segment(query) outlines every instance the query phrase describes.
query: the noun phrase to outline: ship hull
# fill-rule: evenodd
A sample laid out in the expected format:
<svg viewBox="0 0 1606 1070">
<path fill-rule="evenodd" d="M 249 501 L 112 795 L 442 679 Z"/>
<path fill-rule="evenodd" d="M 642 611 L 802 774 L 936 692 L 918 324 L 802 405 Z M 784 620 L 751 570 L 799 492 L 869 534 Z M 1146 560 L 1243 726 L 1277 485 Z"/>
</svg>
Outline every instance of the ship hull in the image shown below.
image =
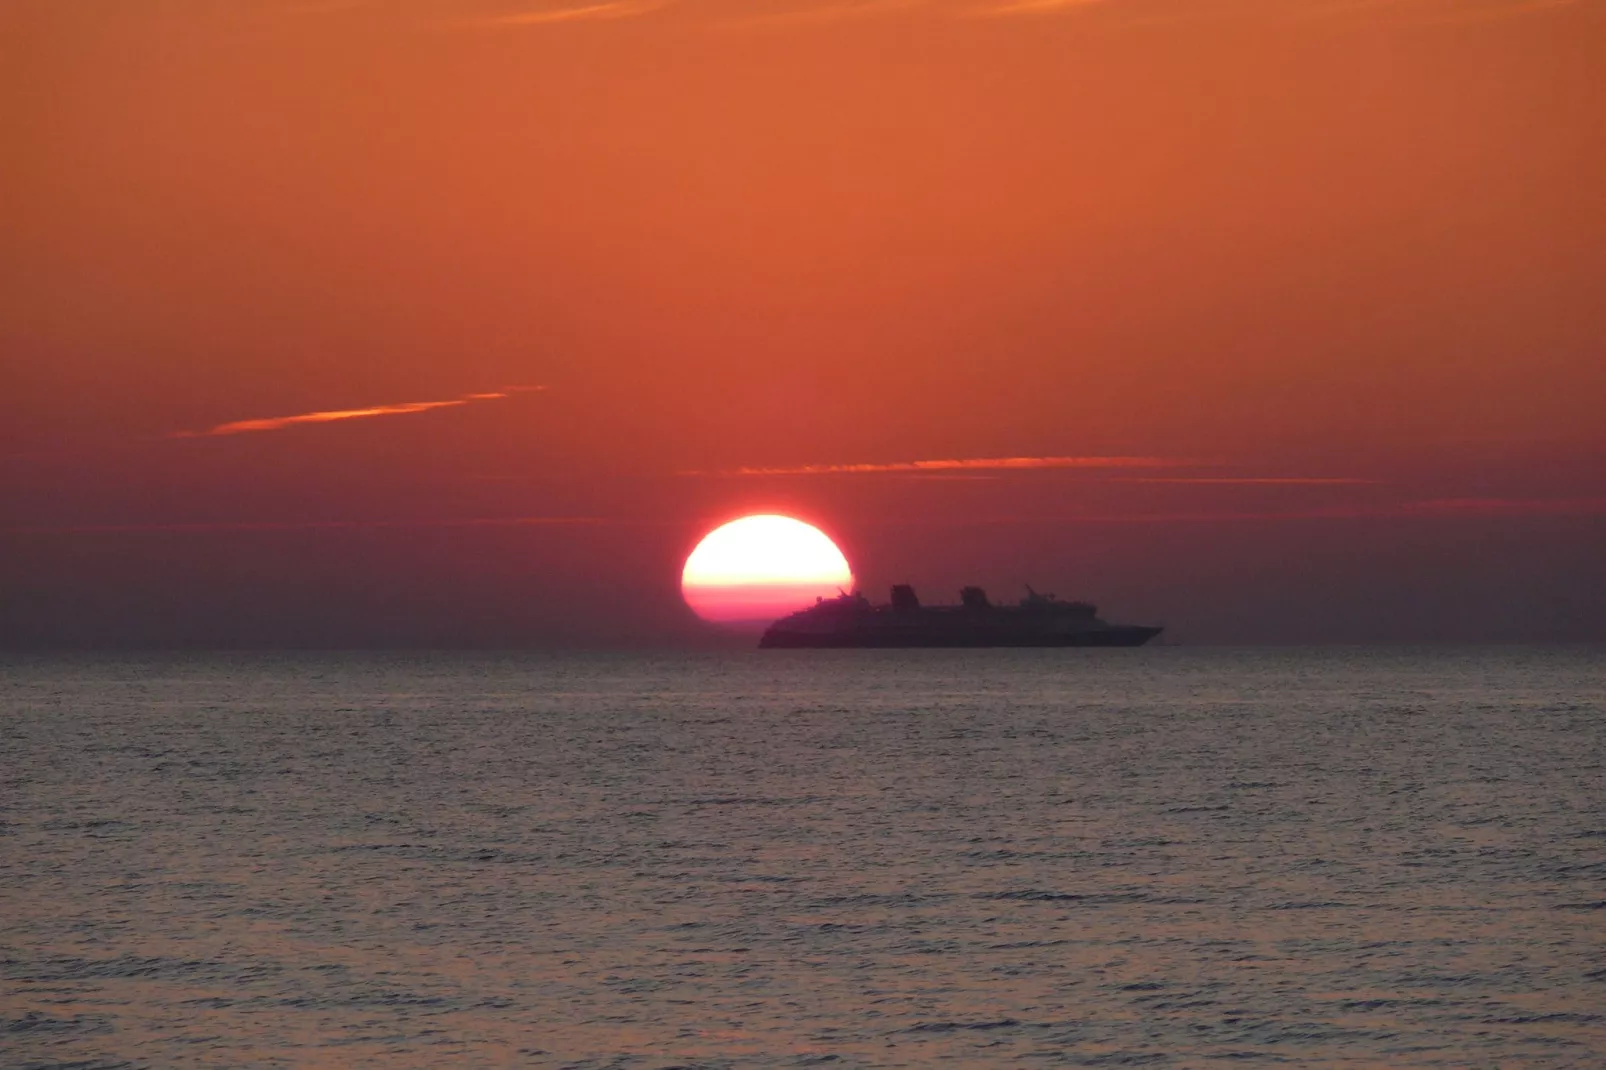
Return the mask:
<svg viewBox="0 0 1606 1070">
<path fill-rule="evenodd" d="M 1157 627 L 1133 626 L 1112 626 L 1084 631 L 1060 632 L 1007 631 L 1000 629 L 964 629 L 919 631 L 888 628 L 816 633 L 771 629 L 763 634 L 758 646 L 769 649 L 879 649 L 902 648 L 1055 648 L 1078 647 L 1136 647 L 1147 643 L 1164 629 Z"/>
</svg>

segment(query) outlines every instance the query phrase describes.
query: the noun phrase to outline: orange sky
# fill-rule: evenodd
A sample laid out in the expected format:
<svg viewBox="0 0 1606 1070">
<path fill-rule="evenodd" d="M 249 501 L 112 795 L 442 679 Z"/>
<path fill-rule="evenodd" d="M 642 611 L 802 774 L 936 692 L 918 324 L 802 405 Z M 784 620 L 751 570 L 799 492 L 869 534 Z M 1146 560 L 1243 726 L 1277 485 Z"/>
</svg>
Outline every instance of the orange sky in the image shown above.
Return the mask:
<svg viewBox="0 0 1606 1070">
<path fill-rule="evenodd" d="M 695 634 L 675 591 L 681 558 L 708 525 L 747 511 L 789 509 L 837 535 L 868 586 L 913 579 L 935 600 L 973 579 L 1009 594 L 1022 582 L 1101 600 L 1116 618 L 1164 618 L 1182 639 L 1586 638 L 1606 629 L 1606 5 L 1596 0 L 1195 0 L 527 3 L 466 0 L 0 0 L 0 502 L 0 644 L 609 642 Z"/>
</svg>

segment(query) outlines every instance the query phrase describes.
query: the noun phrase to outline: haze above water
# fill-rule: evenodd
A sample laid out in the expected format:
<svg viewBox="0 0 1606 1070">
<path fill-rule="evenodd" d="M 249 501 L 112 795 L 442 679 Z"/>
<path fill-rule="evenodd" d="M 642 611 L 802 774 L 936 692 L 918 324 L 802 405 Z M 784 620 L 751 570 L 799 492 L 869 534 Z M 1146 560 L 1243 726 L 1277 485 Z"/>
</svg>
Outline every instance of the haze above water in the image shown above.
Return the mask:
<svg viewBox="0 0 1606 1070">
<path fill-rule="evenodd" d="M 1599 650 L 1243 651 L 1158 648 L 1133 651 L 209 657 L 7 661 L 0 679 L 6 746 L 0 766 L 3 1060 L 8 1066 L 789 1066 L 1070 1065 L 1597 1066 L 1606 1052 L 1606 814 L 1603 810 L 1606 654 Z"/>
</svg>

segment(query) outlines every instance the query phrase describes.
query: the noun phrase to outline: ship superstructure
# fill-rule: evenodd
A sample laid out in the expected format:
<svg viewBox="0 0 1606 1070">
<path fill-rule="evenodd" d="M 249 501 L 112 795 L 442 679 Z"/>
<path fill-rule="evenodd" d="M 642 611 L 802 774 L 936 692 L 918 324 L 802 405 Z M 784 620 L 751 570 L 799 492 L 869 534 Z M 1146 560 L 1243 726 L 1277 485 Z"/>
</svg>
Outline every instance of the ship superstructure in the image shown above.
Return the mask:
<svg viewBox="0 0 1606 1070">
<path fill-rule="evenodd" d="M 922 605 L 911 585 L 895 585 L 888 604 L 873 604 L 858 591 L 818 601 L 815 605 L 777 621 L 764 632 L 759 645 L 764 648 L 977 647 L 1131 647 L 1143 645 L 1162 631 L 1161 627 L 1111 624 L 1099 618 L 1095 605 L 1078 601 L 1065 601 L 1030 590 L 1016 605 L 993 604 L 980 587 L 964 587 L 959 605 Z"/>
</svg>

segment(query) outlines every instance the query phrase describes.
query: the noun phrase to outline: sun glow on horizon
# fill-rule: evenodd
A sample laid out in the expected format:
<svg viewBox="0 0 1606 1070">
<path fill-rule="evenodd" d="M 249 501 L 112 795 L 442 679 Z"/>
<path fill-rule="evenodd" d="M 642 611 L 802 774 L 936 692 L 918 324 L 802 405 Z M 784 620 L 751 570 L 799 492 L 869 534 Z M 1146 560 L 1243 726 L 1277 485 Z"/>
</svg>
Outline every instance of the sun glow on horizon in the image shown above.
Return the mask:
<svg viewBox="0 0 1606 1070">
<path fill-rule="evenodd" d="M 807 605 L 853 585 L 851 567 L 838 547 L 818 528 L 788 516 L 765 514 L 744 517 L 723 525 L 706 535 L 686 560 L 682 576 L 682 593 L 687 603 L 700 618 L 717 623 L 770 621 Z"/>
</svg>

